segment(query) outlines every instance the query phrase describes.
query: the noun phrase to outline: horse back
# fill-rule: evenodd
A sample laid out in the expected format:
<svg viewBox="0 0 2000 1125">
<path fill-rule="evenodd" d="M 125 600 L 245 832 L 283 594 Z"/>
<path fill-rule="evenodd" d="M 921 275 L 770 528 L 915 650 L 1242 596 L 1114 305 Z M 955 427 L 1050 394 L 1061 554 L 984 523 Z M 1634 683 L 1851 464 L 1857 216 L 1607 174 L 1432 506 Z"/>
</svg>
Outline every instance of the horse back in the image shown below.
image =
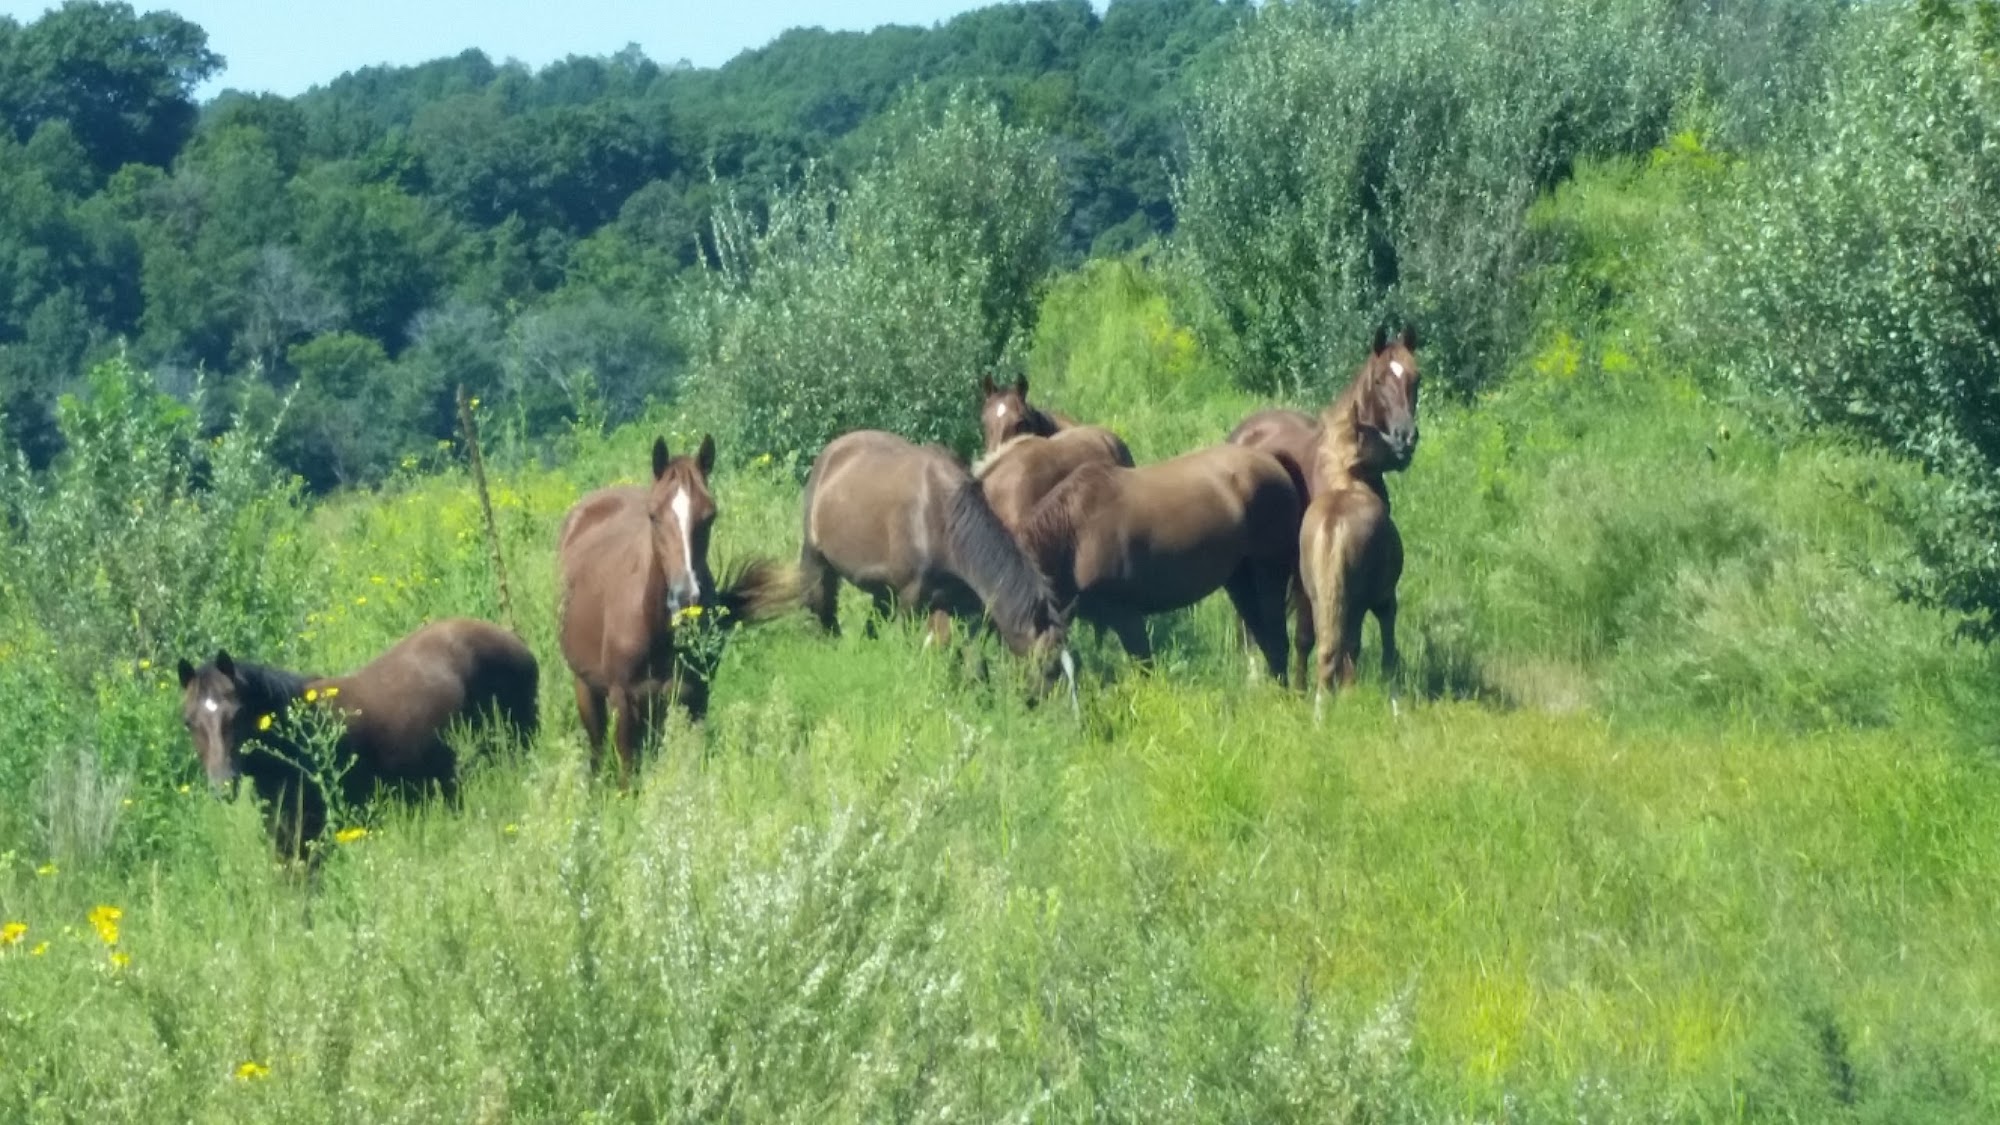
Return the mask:
<svg viewBox="0 0 2000 1125">
<path fill-rule="evenodd" d="M 335 689 L 335 701 L 345 714 L 348 744 L 359 764 L 384 778 L 450 777 L 456 767 L 442 735 L 453 720 L 476 720 L 492 711 L 519 736 L 530 736 L 537 727 L 538 664 L 530 649 L 515 634 L 487 622 L 466 618 L 450 618 L 422 626 L 372 662 L 348 675 L 315 683 L 318 690 Z"/>
<path fill-rule="evenodd" d="M 803 537 L 805 548 L 821 554 L 852 582 L 900 584 L 928 568 L 942 550 L 948 503 L 958 488 L 971 481 L 970 473 L 944 447 L 916 444 L 883 431 L 853 431 L 832 441 L 816 459 L 806 485 Z"/>
<path fill-rule="evenodd" d="M 1263 451 L 1275 457 L 1293 475 L 1302 495 L 1309 499 L 1312 491 L 1312 474 L 1322 431 L 1317 419 L 1301 412 L 1287 409 L 1268 409 L 1253 413 L 1230 432 L 1225 443 Z"/>
</svg>

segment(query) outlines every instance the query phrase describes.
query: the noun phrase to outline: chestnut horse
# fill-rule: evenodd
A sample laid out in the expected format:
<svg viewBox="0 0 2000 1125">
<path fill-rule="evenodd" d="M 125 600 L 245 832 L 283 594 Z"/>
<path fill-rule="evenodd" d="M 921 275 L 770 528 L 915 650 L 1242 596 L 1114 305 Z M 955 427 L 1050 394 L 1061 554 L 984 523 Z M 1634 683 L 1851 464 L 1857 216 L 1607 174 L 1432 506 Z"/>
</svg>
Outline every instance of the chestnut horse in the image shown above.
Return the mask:
<svg viewBox="0 0 2000 1125">
<path fill-rule="evenodd" d="M 1065 647 L 1068 620 L 1043 578 L 994 514 L 977 482 L 947 449 L 934 445 L 921 446 L 880 430 L 848 432 L 828 444 L 816 459 L 804 488 L 802 541 L 798 580 L 804 604 L 826 630 L 837 631 L 837 593 L 843 579 L 870 594 L 880 615 L 896 610 L 930 615 L 930 643 L 949 640 L 951 616 L 987 615 L 1012 653 L 1048 660 L 1039 670 L 1047 683 L 1058 668 L 1071 673 L 1074 665 Z"/>
<path fill-rule="evenodd" d="M 267 823 L 279 848 L 296 858 L 325 828 L 328 801 L 320 783 L 338 773 L 342 797 L 352 805 L 367 801 L 379 786 L 411 791 L 434 787 L 448 800 L 456 794 L 457 760 L 444 735 L 455 721 L 494 718 L 517 739 L 531 738 L 537 728 L 538 665 L 532 653 L 516 635 L 484 621 L 456 618 L 424 625 L 356 672 L 333 678 L 306 675 L 266 665 L 234 660 L 226 650 L 198 669 L 183 658 L 179 663 L 183 720 L 211 784 L 219 788 L 247 776 L 267 808 Z M 322 703 L 341 720 L 342 730 L 326 772 L 314 777 L 287 714 L 300 705 Z"/>
<path fill-rule="evenodd" d="M 1075 421 L 1061 414 L 1034 407 L 1027 402 L 1028 382 L 1024 374 L 1011 385 L 995 384 L 990 374 L 982 376 L 981 387 L 983 401 L 980 417 L 984 443 L 983 452 L 989 455 L 1011 438 L 1024 434 L 1048 437 L 1076 425 Z"/>
<path fill-rule="evenodd" d="M 1143 618 L 1192 605 L 1219 587 L 1226 591 L 1275 678 L 1285 679 L 1287 593 L 1296 573 L 1302 490 L 1292 473 L 1271 454 L 1237 445 L 1221 444 L 1135 469 L 1094 464 L 1076 469 L 1041 501 L 1019 532 L 1023 547 L 1051 581 L 1059 598 L 1076 598 L 1076 616 L 1112 630 L 1132 657 L 1146 661 L 1152 653 Z"/>
<path fill-rule="evenodd" d="M 697 722 L 705 716 L 713 669 L 702 655 L 676 643 L 682 630 L 720 628 L 768 618 L 786 610 L 796 597 L 772 562 L 760 559 L 743 567 L 719 590 L 708 563 L 709 539 L 717 508 L 707 483 L 716 458 L 713 440 L 705 435 L 695 456 L 671 457 L 664 439 L 655 438 L 650 486 L 612 486 L 588 493 L 567 512 L 558 535 L 560 649 L 573 675 L 579 714 L 589 743 L 592 769 L 599 768 L 608 719 L 612 719 L 622 787 L 630 783 L 640 746 L 661 702 L 683 706 Z"/>
<path fill-rule="evenodd" d="M 993 511 L 1010 533 L 1016 533 L 1038 502 L 1076 468 L 1093 463 L 1130 468 L 1135 463 L 1125 442 L 1109 429 L 1090 424 L 1070 427 L 1050 437 L 1028 434 L 1016 435 L 974 464 L 972 471 Z"/>
<path fill-rule="evenodd" d="M 1329 410 L 1349 401 L 1355 404 L 1360 425 L 1379 434 L 1392 454 L 1391 471 L 1407 470 L 1413 459 L 1419 440 L 1417 412 L 1421 377 L 1414 352 L 1418 345 L 1415 329 L 1406 326 L 1398 337 L 1391 339 L 1385 330 L 1378 329 L 1370 352 Z M 1313 472 L 1322 430 L 1319 419 L 1289 409 L 1267 409 L 1250 415 L 1228 434 L 1226 441 L 1270 452 L 1299 472 L 1307 482 L 1308 503 L 1316 487 Z M 1386 501 L 1388 492 L 1378 475 L 1373 484 Z"/>
<path fill-rule="evenodd" d="M 1381 630 L 1383 675 L 1393 683 L 1398 663 L 1395 635 L 1398 584 L 1404 564 L 1403 547 L 1381 487 L 1381 475 L 1398 457 L 1382 432 L 1360 423 L 1358 401 L 1346 398 L 1324 410 L 1314 472 L 1315 494 L 1303 517 L 1299 560 L 1301 583 L 1310 607 L 1310 616 L 1302 614 L 1296 645 L 1303 677 L 1303 657 L 1317 642 L 1315 714 L 1319 715 L 1328 689 L 1353 683 L 1365 614 L 1374 612 Z"/>
</svg>

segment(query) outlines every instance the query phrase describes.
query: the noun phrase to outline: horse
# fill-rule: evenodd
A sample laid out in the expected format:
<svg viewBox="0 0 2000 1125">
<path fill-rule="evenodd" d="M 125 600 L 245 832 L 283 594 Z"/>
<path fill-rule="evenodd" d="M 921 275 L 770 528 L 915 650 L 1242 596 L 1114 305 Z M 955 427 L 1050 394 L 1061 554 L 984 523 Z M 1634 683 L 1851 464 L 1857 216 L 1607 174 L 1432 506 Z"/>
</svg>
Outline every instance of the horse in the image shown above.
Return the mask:
<svg viewBox="0 0 2000 1125">
<path fill-rule="evenodd" d="M 1192 605 L 1219 587 L 1225 590 L 1276 679 L 1285 679 L 1287 590 L 1294 581 L 1302 506 L 1300 482 L 1273 455 L 1239 445 L 1221 444 L 1134 469 L 1093 463 L 1076 469 L 1041 501 L 1018 533 L 1024 548 L 1052 583 L 1058 598 L 1075 600 L 1077 616 L 1114 632 L 1132 658 L 1147 662 L 1152 652 L 1143 617 Z"/>
<path fill-rule="evenodd" d="M 987 616 L 1013 654 L 1049 660 L 1040 670 L 1046 687 L 1059 669 L 1074 683 L 1074 660 L 1066 648 L 1067 615 L 1045 581 L 992 510 L 981 487 L 951 452 L 938 445 L 918 445 L 886 431 L 860 430 L 837 437 L 816 458 L 805 485 L 798 581 L 804 605 L 826 631 L 838 633 L 837 596 L 842 579 L 871 595 L 879 617 L 894 611 L 929 614 L 929 643 L 949 642 L 951 617 Z"/>
<path fill-rule="evenodd" d="M 1419 343 L 1414 328 L 1406 326 L 1398 337 L 1390 338 L 1385 329 L 1377 329 L 1370 351 L 1329 410 L 1351 401 L 1357 406 L 1359 424 L 1380 434 L 1393 455 L 1389 470 L 1405 471 L 1413 460 L 1419 438 L 1417 414 L 1421 377 L 1415 353 Z M 1267 409 L 1249 415 L 1226 436 L 1226 442 L 1263 450 L 1288 463 L 1307 483 L 1309 503 L 1317 486 L 1312 476 L 1323 431 L 1319 420 L 1293 409 Z M 1386 503 L 1388 492 L 1378 473 L 1370 482 Z"/>
<path fill-rule="evenodd" d="M 708 562 L 709 540 L 718 509 L 707 484 L 715 462 L 714 440 L 705 434 L 694 456 L 672 456 L 663 437 L 653 443 L 651 485 L 612 486 L 587 493 L 568 511 L 558 531 L 559 644 L 572 677 L 593 771 L 599 768 L 610 718 L 622 786 L 629 785 L 640 746 L 662 703 L 682 706 L 696 722 L 705 718 L 713 663 L 683 632 L 765 621 L 790 607 L 796 596 L 775 564 L 760 558 L 735 569 L 719 588 Z"/>
<path fill-rule="evenodd" d="M 1096 463 L 1131 468 L 1135 463 L 1125 442 L 1109 429 L 1092 425 L 1078 425 L 1048 437 L 1030 434 L 1015 435 L 974 464 L 972 471 L 996 516 L 1011 533 L 1016 532 L 1042 498 L 1079 466 Z"/>
<path fill-rule="evenodd" d="M 1031 406 L 1027 401 L 1028 381 L 1025 375 L 1019 376 L 1012 385 L 996 384 L 989 373 L 982 376 L 981 385 L 983 400 L 980 416 L 985 454 L 990 455 L 1011 438 L 1024 434 L 1049 437 L 1078 424 L 1065 415 Z"/>
<path fill-rule="evenodd" d="M 1395 639 L 1397 585 L 1404 565 L 1403 546 L 1379 481 L 1383 472 L 1398 459 L 1395 449 L 1381 431 L 1360 423 L 1358 401 L 1346 398 L 1325 409 L 1321 419 L 1322 438 L 1314 464 L 1315 494 L 1304 515 L 1300 537 L 1299 573 L 1311 615 L 1301 614 L 1296 647 L 1302 677 L 1305 654 L 1317 643 L 1315 715 L 1320 716 L 1327 692 L 1336 684 L 1343 689 L 1354 681 L 1364 615 L 1373 611 L 1381 631 L 1383 674 L 1393 682 L 1399 662 Z"/>
<path fill-rule="evenodd" d="M 199 668 L 179 660 L 183 721 L 211 784 L 220 790 L 247 776 L 267 810 L 267 824 L 279 849 L 299 858 L 325 828 L 329 796 L 320 787 L 336 773 L 341 796 L 352 806 L 369 800 L 378 788 L 435 789 L 448 800 L 455 798 L 458 762 L 445 736 L 452 723 L 492 717 L 518 740 L 532 737 L 538 726 L 538 663 L 529 648 L 511 632 L 477 619 L 451 618 L 422 626 L 357 671 L 338 677 L 314 676 L 233 658 L 225 649 Z M 312 769 L 289 716 L 302 705 L 323 705 L 341 722 L 331 761 Z"/>
</svg>

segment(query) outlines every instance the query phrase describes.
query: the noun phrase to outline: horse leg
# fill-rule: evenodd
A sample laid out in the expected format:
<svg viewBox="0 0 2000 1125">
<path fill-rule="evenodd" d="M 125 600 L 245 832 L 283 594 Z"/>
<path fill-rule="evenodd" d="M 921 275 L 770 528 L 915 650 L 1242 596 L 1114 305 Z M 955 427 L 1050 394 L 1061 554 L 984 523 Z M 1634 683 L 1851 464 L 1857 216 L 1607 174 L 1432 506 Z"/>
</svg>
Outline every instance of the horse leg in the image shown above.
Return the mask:
<svg viewBox="0 0 2000 1125">
<path fill-rule="evenodd" d="M 1282 685 L 1287 676 L 1286 599 L 1288 580 L 1284 567 L 1245 562 L 1225 584 L 1225 590 L 1262 655 L 1267 672 Z"/>
<path fill-rule="evenodd" d="M 590 764 L 593 772 L 598 769 L 605 739 L 606 699 L 605 694 L 591 687 L 580 677 L 575 677 L 574 684 L 580 719 L 585 732 L 590 754 Z"/>
<path fill-rule="evenodd" d="M 1143 615 L 1135 614 L 1122 614 L 1104 619 L 1103 624 L 1116 635 L 1131 659 L 1143 667 L 1150 668 L 1152 661 L 1153 651 Z"/>
<path fill-rule="evenodd" d="M 865 627 L 865 635 L 871 639 L 876 638 L 882 625 L 889 620 L 896 608 L 895 599 L 887 589 L 879 589 L 871 592 L 872 613 Z"/>
<path fill-rule="evenodd" d="M 619 761 L 619 787 L 626 790 L 630 787 L 636 768 L 636 756 L 644 736 L 644 709 L 638 697 L 639 692 L 628 686 L 613 689 L 609 694 L 614 721 L 613 738 Z"/>
<path fill-rule="evenodd" d="M 1399 699 L 1401 684 L 1400 655 L 1396 640 L 1396 625 L 1398 610 L 1398 599 L 1392 591 L 1373 608 L 1380 632 L 1382 651 L 1382 673 L 1390 694 L 1392 712 L 1399 713 Z"/>
<path fill-rule="evenodd" d="M 815 617 L 826 632 L 838 635 L 839 627 L 837 613 L 840 576 L 828 563 L 824 556 L 810 545 L 802 546 L 798 565 L 801 597 L 806 609 Z"/>
</svg>

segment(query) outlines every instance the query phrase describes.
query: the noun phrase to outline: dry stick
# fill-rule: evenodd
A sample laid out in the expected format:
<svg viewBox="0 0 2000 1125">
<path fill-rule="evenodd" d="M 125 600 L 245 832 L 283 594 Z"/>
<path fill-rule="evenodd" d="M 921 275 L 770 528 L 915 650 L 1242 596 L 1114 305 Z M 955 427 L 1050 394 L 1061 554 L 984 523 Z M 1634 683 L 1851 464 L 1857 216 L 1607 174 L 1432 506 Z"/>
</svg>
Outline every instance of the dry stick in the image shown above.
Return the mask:
<svg viewBox="0 0 2000 1125">
<path fill-rule="evenodd" d="M 514 612 L 493 508 L 491 503 L 476 422 L 465 386 L 461 383 L 457 388 L 457 404 L 459 419 L 467 444 L 476 487 L 481 504 L 490 556 L 497 578 L 502 606 L 509 628 L 518 634 L 520 630 Z"/>
</svg>

